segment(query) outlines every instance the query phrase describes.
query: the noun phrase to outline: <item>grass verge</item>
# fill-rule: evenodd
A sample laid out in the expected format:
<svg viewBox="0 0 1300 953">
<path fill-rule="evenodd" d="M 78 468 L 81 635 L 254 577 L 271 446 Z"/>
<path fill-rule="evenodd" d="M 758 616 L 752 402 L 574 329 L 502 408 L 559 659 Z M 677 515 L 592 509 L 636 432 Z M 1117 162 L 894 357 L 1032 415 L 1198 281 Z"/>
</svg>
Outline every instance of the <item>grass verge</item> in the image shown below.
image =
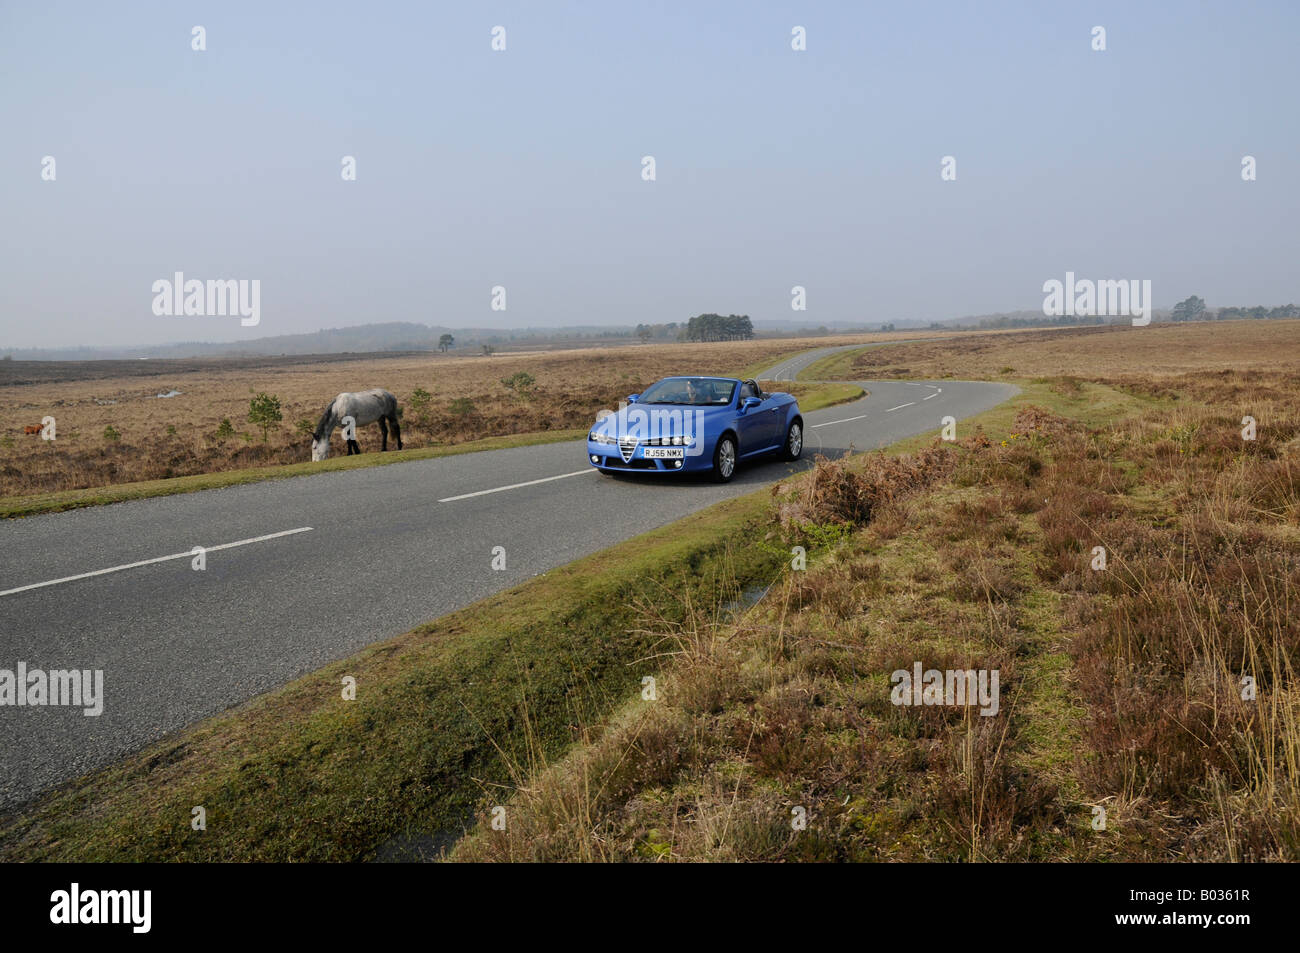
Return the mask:
<svg viewBox="0 0 1300 953">
<path fill-rule="evenodd" d="M 852 365 L 855 359 L 864 352 L 880 347 L 888 346 L 887 342 L 833 353 L 810 364 L 796 376 L 802 381 L 839 381 L 852 380 L 855 375 Z"/>
<path fill-rule="evenodd" d="M 707 603 L 724 604 L 738 596 L 732 587 L 770 581 L 780 557 L 769 549 L 747 545 L 764 508 L 760 494 L 717 505 L 681 524 L 646 534 L 375 646 L 163 741 L 45 797 L 0 822 L 0 858 L 10 860 L 146 861 L 355 860 L 371 856 L 385 841 L 411 833 L 458 832 L 482 793 L 508 780 L 501 759 L 553 756 L 575 741 L 577 726 L 595 721 L 640 684 L 648 644 L 626 634 L 635 626 L 630 601 L 646 592 L 691 590 Z M 207 830 L 191 830 L 191 810 L 198 804 L 206 810 Z M 356 678 L 356 700 L 342 699 L 343 677 Z"/>
</svg>

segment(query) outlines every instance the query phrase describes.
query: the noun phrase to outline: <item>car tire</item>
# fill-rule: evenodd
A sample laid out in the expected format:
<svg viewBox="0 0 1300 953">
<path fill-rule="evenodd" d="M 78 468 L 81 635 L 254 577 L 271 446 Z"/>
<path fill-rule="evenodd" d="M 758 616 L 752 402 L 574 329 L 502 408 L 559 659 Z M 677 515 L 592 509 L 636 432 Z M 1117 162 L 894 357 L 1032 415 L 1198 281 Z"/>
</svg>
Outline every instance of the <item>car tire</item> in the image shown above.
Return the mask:
<svg viewBox="0 0 1300 953">
<path fill-rule="evenodd" d="M 734 476 L 738 460 L 737 444 L 733 436 L 728 434 L 719 438 L 715 450 L 713 464 L 713 478 L 716 483 L 728 483 Z"/>
<path fill-rule="evenodd" d="M 783 458 L 788 461 L 796 461 L 801 457 L 803 446 L 803 427 L 802 420 L 792 421 L 788 430 L 783 450 Z"/>
</svg>

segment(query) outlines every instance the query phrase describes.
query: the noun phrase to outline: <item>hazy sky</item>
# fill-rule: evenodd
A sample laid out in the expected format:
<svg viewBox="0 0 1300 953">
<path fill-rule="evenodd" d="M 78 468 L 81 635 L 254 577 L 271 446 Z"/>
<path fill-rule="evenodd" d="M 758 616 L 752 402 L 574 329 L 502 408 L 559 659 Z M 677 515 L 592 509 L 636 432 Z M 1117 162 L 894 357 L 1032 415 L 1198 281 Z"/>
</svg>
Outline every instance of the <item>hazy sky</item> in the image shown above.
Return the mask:
<svg viewBox="0 0 1300 953">
<path fill-rule="evenodd" d="M 1043 306 L 1042 282 L 1074 270 L 1080 277 L 1151 279 L 1158 308 L 1196 292 L 1212 306 L 1300 301 L 1300 85 L 1295 70 L 1300 5 L 1292 2 L 900 3 L 561 3 L 72 3 L 0 1 L 0 346 L 51 346 L 239 339 L 388 320 L 496 327 L 679 321 L 704 310 L 819 321 L 929 320 Z M 155 317 L 151 284 L 179 270 L 189 278 L 260 279 L 261 325 L 242 329 L 237 317 Z M 807 312 L 791 312 L 791 286 L 807 287 Z M 1257 157 L 1258 181 L 1241 181 L 1242 156 Z M 508 311 L 490 310 L 492 286 L 506 286 Z M 956 157 L 957 181 L 940 180 L 942 156 Z M 807 52 L 790 49 L 793 26 L 807 28 Z M 342 156 L 356 156 L 357 181 L 342 181 Z M 657 181 L 642 181 L 642 156 L 655 156 Z M 207 51 L 191 50 L 192 26 L 205 27 Z M 1093 26 L 1106 27 L 1106 52 L 1091 50 Z M 506 27 L 506 51 L 490 49 L 494 25 Z M 56 181 L 41 180 L 43 156 L 56 158 Z"/>
</svg>

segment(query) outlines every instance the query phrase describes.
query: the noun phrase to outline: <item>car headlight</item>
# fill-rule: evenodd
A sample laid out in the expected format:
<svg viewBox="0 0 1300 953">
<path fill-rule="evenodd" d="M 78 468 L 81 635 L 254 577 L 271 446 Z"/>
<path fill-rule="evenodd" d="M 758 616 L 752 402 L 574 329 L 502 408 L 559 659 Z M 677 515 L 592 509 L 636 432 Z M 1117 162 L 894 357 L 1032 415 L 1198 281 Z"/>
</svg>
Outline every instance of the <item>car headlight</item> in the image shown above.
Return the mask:
<svg viewBox="0 0 1300 953">
<path fill-rule="evenodd" d="M 589 433 L 588 438 L 591 441 L 599 444 L 606 445 L 616 443 L 614 438 L 604 434 L 597 433 L 593 431 Z"/>
</svg>

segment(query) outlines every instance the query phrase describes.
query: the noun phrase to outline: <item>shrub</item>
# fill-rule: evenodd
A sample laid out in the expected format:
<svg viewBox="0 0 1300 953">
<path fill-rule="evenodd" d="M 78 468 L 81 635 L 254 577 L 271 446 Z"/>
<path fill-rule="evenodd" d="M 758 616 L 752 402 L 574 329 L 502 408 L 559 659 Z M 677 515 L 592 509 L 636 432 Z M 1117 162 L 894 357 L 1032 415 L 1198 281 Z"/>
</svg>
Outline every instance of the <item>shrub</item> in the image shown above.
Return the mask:
<svg viewBox="0 0 1300 953">
<path fill-rule="evenodd" d="M 783 484 L 777 484 L 772 491 L 774 497 L 784 497 L 779 504 L 777 519 L 784 528 L 793 527 L 802 531 L 812 526 L 865 525 L 881 507 L 921 488 L 951 471 L 956 456 L 946 448 L 934 447 L 917 453 L 893 457 L 882 454 L 872 455 L 860 469 L 841 460 L 833 461 L 819 455 L 812 470 L 793 494 L 788 493 Z"/>
<path fill-rule="evenodd" d="M 514 393 L 521 399 L 528 399 L 531 395 L 536 383 L 535 378 L 525 371 L 521 371 L 507 377 L 502 378 L 501 382 L 506 388 Z"/>
<path fill-rule="evenodd" d="M 431 429 L 431 423 L 429 418 L 432 395 L 423 388 L 416 388 L 411 395 L 408 403 L 416 425 L 427 430 Z"/>
</svg>

